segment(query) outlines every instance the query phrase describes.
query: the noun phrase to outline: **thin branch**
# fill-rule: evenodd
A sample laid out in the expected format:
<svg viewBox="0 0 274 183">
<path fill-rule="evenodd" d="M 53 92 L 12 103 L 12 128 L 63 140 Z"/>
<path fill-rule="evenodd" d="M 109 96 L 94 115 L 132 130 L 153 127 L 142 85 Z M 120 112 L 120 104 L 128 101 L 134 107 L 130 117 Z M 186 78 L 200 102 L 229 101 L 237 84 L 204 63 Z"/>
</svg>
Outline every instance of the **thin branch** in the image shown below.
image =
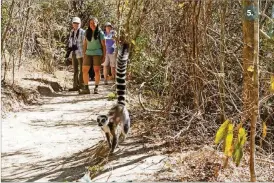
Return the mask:
<svg viewBox="0 0 274 183">
<path fill-rule="evenodd" d="M 11 20 L 14 18 L 12 17 L 15 3 L 15 1 L 13 0 L 12 1 L 11 5 L 9 9 L 10 9 L 9 14 L 9 19 L 6 27 L 3 34 L 1 41 L 1 46 L 2 52 L 1 50 L 2 54 L 4 49 L 3 48 L 6 38 L 7 34 L 7 33 L 10 29 L 11 24 Z"/>
</svg>

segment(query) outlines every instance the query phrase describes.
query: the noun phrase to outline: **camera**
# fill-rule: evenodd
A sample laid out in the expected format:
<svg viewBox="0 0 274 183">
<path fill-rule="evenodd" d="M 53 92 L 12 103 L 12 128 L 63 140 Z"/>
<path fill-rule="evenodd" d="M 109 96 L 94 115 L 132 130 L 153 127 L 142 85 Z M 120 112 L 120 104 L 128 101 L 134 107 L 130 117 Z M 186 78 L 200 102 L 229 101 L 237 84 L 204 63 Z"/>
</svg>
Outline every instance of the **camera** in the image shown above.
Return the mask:
<svg viewBox="0 0 274 183">
<path fill-rule="evenodd" d="M 70 47 L 71 51 L 75 51 L 79 49 L 78 48 L 77 45 L 72 45 L 71 49 Z"/>
<path fill-rule="evenodd" d="M 71 52 L 74 51 L 78 50 L 78 49 L 77 45 L 72 45 L 72 47 L 68 47 L 67 50 L 65 57 L 66 58 L 68 58 Z"/>
</svg>

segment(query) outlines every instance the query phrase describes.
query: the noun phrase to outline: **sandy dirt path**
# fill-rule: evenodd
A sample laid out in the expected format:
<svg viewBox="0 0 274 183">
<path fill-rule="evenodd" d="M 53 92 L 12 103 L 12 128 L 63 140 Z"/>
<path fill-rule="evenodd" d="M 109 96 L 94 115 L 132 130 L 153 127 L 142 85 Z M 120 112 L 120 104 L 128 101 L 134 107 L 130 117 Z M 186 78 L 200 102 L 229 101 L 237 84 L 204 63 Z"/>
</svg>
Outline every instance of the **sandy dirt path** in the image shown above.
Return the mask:
<svg viewBox="0 0 274 183">
<path fill-rule="evenodd" d="M 19 112 L 7 114 L 4 120 L 2 118 L 2 181 L 40 181 L 58 181 L 67 179 L 72 180 L 78 177 L 69 177 L 84 171 L 84 167 L 89 163 L 86 158 L 88 158 L 88 148 L 102 140 L 103 136 L 95 121 L 97 114 L 106 113 L 107 111 L 115 101 L 108 101 L 106 96 L 109 92 L 110 87 L 100 87 L 101 91 L 100 94 L 80 95 L 76 92 L 62 92 L 53 97 L 42 97 L 41 101 L 42 105 L 30 106 Z M 93 92 L 93 85 L 89 87 Z"/>
<path fill-rule="evenodd" d="M 98 114 L 106 114 L 108 110 L 116 101 L 107 101 L 107 94 L 111 91 L 110 86 L 100 85 L 100 94 L 78 95 L 78 92 L 63 92 L 51 97 L 42 97 L 40 103 L 43 105 L 35 105 L 29 106 L 19 112 L 12 113 L 8 113 L 2 121 L 2 171 L 1 180 L 5 182 L 13 182 L 17 181 L 24 182 L 41 182 L 56 181 L 61 182 L 78 180 L 87 182 L 92 181 L 84 175 L 87 167 L 94 164 L 94 149 L 102 144 L 104 137 L 95 120 Z M 151 174 L 162 168 L 162 160 L 166 157 L 159 155 L 155 156 L 154 152 L 157 148 L 146 145 L 141 139 L 129 137 L 125 143 L 120 146 L 121 150 L 114 156 L 110 157 L 108 162 L 103 165 L 103 170 L 91 178 L 93 182 L 145 180 Z M 91 93 L 93 90 L 93 82 L 90 86 Z"/>
</svg>

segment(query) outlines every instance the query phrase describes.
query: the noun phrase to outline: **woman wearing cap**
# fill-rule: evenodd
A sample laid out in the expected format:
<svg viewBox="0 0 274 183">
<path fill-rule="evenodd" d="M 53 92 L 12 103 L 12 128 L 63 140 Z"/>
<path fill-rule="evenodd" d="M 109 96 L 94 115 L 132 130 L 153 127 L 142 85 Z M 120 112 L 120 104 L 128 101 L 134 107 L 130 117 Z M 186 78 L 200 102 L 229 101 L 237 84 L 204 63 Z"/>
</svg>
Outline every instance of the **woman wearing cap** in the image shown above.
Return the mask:
<svg viewBox="0 0 274 183">
<path fill-rule="evenodd" d="M 115 39 L 116 37 L 116 32 L 113 30 L 111 29 L 113 28 L 110 22 L 107 22 L 105 25 L 105 29 L 106 29 L 105 33 L 106 45 L 106 56 L 105 61 L 102 65 L 104 66 L 104 82 L 107 86 L 108 82 L 107 79 L 108 73 L 108 69 L 110 65 L 111 68 L 111 74 L 113 78 L 114 79 L 115 79 L 115 75 L 116 59 L 117 54 L 115 53 L 116 43 Z"/>
<path fill-rule="evenodd" d="M 85 32 L 81 27 L 80 29 L 81 23 L 81 21 L 79 17 L 73 17 L 72 22 L 72 26 L 73 28 L 70 33 L 69 42 L 69 51 L 70 51 L 69 55 L 66 55 L 70 58 L 72 58 L 72 63 L 74 71 L 73 82 L 73 87 L 68 91 L 77 91 L 82 87 L 80 86 L 84 83 L 83 80 L 82 66 L 83 60 L 83 42 L 85 38 Z"/>
<path fill-rule="evenodd" d="M 88 85 L 89 77 L 89 70 L 92 65 L 94 70 L 95 76 L 95 84 L 94 93 L 98 95 L 98 87 L 100 80 L 100 68 L 102 63 L 104 62 L 106 53 L 106 48 L 104 35 L 103 31 L 99 28 L 97 18 L 93 17 L 89 19 L 89 25 L 87 31 L 86 29 L 86 34 L 83 46 L 84 57 L 83 64 L 83 73 L 84 87 L 79 92 L 79 94 L 89 94 L 90 92 Z"/>
</svg>

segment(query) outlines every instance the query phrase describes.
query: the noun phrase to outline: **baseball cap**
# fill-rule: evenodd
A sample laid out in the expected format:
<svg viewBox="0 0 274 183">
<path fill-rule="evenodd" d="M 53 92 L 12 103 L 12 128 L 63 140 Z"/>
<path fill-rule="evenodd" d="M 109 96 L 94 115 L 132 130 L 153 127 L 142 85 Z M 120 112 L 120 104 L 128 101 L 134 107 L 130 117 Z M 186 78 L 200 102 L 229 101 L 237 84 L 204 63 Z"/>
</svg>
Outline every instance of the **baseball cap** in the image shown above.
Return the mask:
<svg viewBox="0 0 274 183">
<path fill-rule="evenodd" d="M 73 17 L 72 22 L 73 23 L 79 23 L 80 25 L 81 21 L 79 17 Z"/>
<path fill-rule="evenodd" d="M 106 22 L 105 26 L 109 26 L 112 27 L 112 24 L 110 22 Z"/>
</svg>

